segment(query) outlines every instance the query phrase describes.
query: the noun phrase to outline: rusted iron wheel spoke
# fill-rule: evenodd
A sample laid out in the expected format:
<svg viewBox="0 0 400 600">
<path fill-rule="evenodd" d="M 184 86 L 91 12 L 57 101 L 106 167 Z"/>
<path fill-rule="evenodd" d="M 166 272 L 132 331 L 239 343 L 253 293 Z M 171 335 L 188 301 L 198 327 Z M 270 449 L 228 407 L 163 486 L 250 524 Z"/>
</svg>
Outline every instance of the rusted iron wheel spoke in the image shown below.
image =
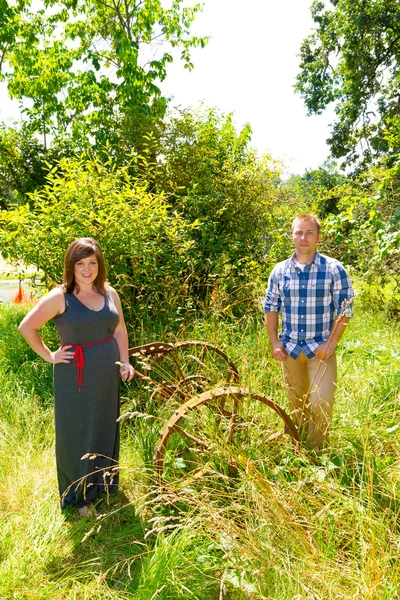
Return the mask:
<svg viewBox="0 0 400 600">
<path fill-rule="evenodd" d="M 255 439 L 255 445 L 261 447 L 267 443 L 275 442 L 285 434 L 289 436 L 295 444 L 299 442 L 299 433 L 290 416 L 268 396 L 239 386 L 238 368 L 221 349 L 207 342 L 189 340 L 183 342 L 169 343 L 155 342 L 129 349 L 129 353 L 138 378 L 154 387 L 151 398 L 160 397 L 172 402 L 183 402 L 168 420 L 160 434 L 154 457 L 156 471 L 161 482 L 163 474 L 165 456 L 171 435 L 175 434 L 211 452 L 214 444 L 208 442 L 197 433 L 209 424 L 217 429 L 222 446 L 235 443 L 235 431 L 246 448 L 250 448 L 254 441 L 254 430 L 259 437 L 261 444 Z M 264 416 L 259 420 L 256 413 L 251 412 L 254 408 L 253 401 L 260 402 L 275 414 L 273 420 L 267 414 L 264 427 Z M 229 469 L 231 473 L 237 471 L 234 459 L 229 456 Z M 199 418 L 196 414 L 206 404 L 209 410 Z M 193 410 L 194 418 L 186 419 Z M 281 424 L 281 429 L 277 432 L 278 424 L 278 420 Z M 192 447 L 192 453 L 197 451 Z"/>
<path fill-rule="evenodd" d="M 238 371 L 236 366 L 223 351 L 208 342 L 196 341 L 183 341 L 185 342 L 170 343 L 154 342 L 129 349 L 129 354 L 137 377 L 142 380 L 154 385 L 155 389 L 152 398 L 158 394 L 164 398 L 170 398 L 175 394 L 183 400 L 213 385 L 220 384 L 224 381 L 227 386 L 232 380 L 238 384 Z"/>
<path fill-rule="evenodd" d="M 178 408 L 168 421 L 165 426 L 160 435 L 160 439 L 156 449 L 154 460 L 155 467 L 158 475 L 161 481 L 163 470 L 164 458 L 169 438 L 172 432 L 177 431 L 178 424 L 182 418 L 188 414 L 188 412 L 198 408 L 210 402 L 226 400 L 232 397 L 233 403 L 233 407 L 230 419 L 226 443 L 232 442 L 233 436 L 236 426 L 236 420 L 240 404 L 249 399 L 255 400 L 259 401 L 274 411 L 280 418 L 283 422 L 283 429 L 268 438 L 271 441 L 278 438 L 285 433 L 289 435 L 294 441 L 299 442 L 299 435 L 297 429 L 292 420 L 285 410 L 278 405 L 269 397 L 263 394 L 251 391 L 246 388 L 235 386 L 228 386 L 207 391 L 190 399 Z"/>
<path fill-rule="evenodd" d="M 190 433 L 184 429 L 177 425 L 175 425 L 174 430 L 175 433 L 178 433 L 186 437 L 198 445 L 203 447 L 207 449 L 209 449 L 210 445 L 206 441 L 202 440 Z"/>
</svg>

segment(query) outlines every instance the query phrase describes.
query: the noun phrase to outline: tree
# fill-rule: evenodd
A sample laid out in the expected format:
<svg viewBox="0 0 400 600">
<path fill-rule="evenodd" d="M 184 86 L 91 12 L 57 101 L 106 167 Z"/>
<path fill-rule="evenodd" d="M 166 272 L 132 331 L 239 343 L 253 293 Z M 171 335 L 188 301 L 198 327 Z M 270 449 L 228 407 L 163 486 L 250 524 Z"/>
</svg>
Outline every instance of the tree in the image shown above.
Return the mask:
<svg viewBox="0 0 400 600">
<path fill-rule="evenodd" d="M 398 127 L 400 112 L 400 3 L 392 0 L 330 0 L 330 7 L 322 0 L 314 0 L 311 7 L 312 18 L 316 24 L 316 30 L 302 42 L 300 72 L 297 78 L 296 88 L 304 98 L 309 114 L 320 114 L 331 102 L 335 103 L 336 118 L 329 141 L 333 157 L 344 159 L 344 164 L 356 163 L 366 165 L 379 155 L 392 155 L 394 160 L 400 148 L 397 136 L 395 145 L 391 146 L 389 133 L 394 127 Z"/>
<path fill-rule="evenodd" d="M 46 184 L 45 180 L 49 165 L 53 160 L 53 153 L 46 149 L 38 139 L 23 128 L 6 127 L 0 124 L 0 209 L 5 210 L 14 204 L 27 203 L 27 195 Z"/>
<path fill-rule="evenodd" d="M 190 35 L 190 26 L 200 8 L 199 3 L 190 8 L 183 6 L 183 0 L 171 0 L 168 8 L 159 0 L 115 0 L 108 2 L 101 0 L 44 0 L 33 7 L 28 0 L 19 0 L 18 5 L 5 4 L 5 10 L 0 21 L 0 58 L 1 76 L 7 81 L 9 94 L 23 103 L 30 131 L 55 135 L 61 145 L 63 136 L 71 136 L 81 149 L 85 139 L 100 146 L 107 140 L 116 148 L 126 120 L 153 115 L 156 119 L 164 114 L 167 99 L 162 98 L 158 83 L 166 78 L 167 66 L 172 60 L 171 48 L 181 48 L 181 56 L 185 67 L 191 68 L 190 49 L 205 44 L 207 39 Z"/>
<path fill-rule="evenodd" d="M 367 171 L 330 191 L 334 196 L 340 198 L 338 203 L 339 213 L 328 217 L 324 223 L 324 246 L 328 252 L 334 252 L 339 259 L 351 266 L 361 274 L 364 282 L 372 281 L 378 284 L 376 288 L 381 295 L 380 306 L 387 304 L 393 314 L 399 314 L 400 298 L 400 164 L 398 163 L 392 167 L 382 166 L 372 167 Z M 383 292 L 385 288 L 390 297 L 385 300 Z M 371 308 L 371 298 L 369 298 L 369 308 Z"/>
<path fill-rule="evenodd" d="M 0 250 L 4 256 L 35 265 L 45 272 L 48 281 L 59 281 L 62 253 L 73 238 L 89 234 L 100 240 L 110 261 L 110 277 L 121 292 L 126 304 L 135 304 L 137 315 L 170 307 L 197 307 L 215 297 L 216 290 L 225 310 L 234 305 L 238 314 L 254 298 L 248 288 L 255 285 L 268 260 L 268 252 L 280 234 L 274 222 L 281 210 L 277 168 L 268 156 L 259 158 L 250 146 L 250 130 L 248 126 L 237 134 L 231 116 L 225 117 L 213 109 L 198 113 L 183 111 L 169 115 L 160 139 L 148 138 L 148 146 L 142 156 L 133 155 L 132 162 L 141 163 L 140 170 L 130 164 L 116 165 L 112 153 L 107 157 L 104 150 L 102 161 L 90 151 L 89 158 L 64 158 L 48 174 L 45 185 L 28 195 L 29 202 L 0 213 Z M 131 174 L 141 172 L 140 178 Z"/>
<path fill-rule="evenodd" d="M 282 188 L 291 189 L 293 194 L 297 195 L 299 205 L 308 204 L 307 210 L 317 214 L 320 218 L 324 218 L 331 213 L 336 214 L 338 211 L 337 203 L 340 197 L 331 193 L 332 189 L 345 184 L 347 180 L 346 176 L 338 172 L 336 165 L 330 161 L 326 161 L 319 169 L 308 170 L 302 175 L 296 175 L 291 177 L 281 185 Z"/>
<path fill-rule="evenodd" d="M 160 136 L 158 151 L 159 158 L 155 180 L 156 188 L 165 192 L 172 207 L 189 223 L 198 223 L 198 227 L 191 231 L 196 250 L 194 254 L 190 278 L 192 282 L 198 281 L 199 293 L 205 296 L 217 280 L 222 287 L 227 278 L 230 287 L 236 280 L 236 285 L 249 281 L 254 273 L 266 260 L 266 235 L 273 229 L 271 225 L 277 197 L 278 168 L 268 156 L 260 158 L 250 146 L 251 130 L 248 124 L 238 133 L 231 115 L 222 115 L 218 110 L 203 108 L 197 111 L 175 110 L 167 115 L 164 130 Z"/>
</svg>

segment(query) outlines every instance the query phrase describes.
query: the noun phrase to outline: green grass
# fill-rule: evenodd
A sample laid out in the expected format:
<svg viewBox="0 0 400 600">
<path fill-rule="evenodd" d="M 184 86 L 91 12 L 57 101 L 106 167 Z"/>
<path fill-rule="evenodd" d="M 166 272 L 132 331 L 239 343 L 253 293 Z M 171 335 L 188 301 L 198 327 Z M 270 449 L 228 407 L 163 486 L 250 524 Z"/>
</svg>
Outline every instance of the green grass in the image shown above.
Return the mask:
<svg viewBox="0 0 400 600">
<path fill-rule="evenodd" d="M 159 432 L 173 411 L 175 403 L 154 397 L 139 381 L 124 387 L 123 409 L 142 413 L 122 423 L 121 490 L 117 496 L 98 505 L 104 516 L 95 522 L 78 518 L 74 512 L 61 513 L 58 507 L 51 394 L 51 367 L 33 356 L 15 331 L 25 307 L 0 307 L 0 499 L 0 599 L 59 600 L 133 599 L 138 600 L 219 599 L 334 600 L 348 598 L 394 600 L 400 589 L 400 325 L 378 313 L 356 313 L 343 339 L 339 353 L 339 383 L 336 398 L 331 451 L 319 457 L 303 449 L 295 454 L 287 437 L 267 446 L 264 433 L 277 425 L 270 410 L 256 402 L 243 405 L 244 416 L 232 444 L 226 444 L 224 419 L 217 429 L 214 411 L 207 407 L 193 412 L 188 421 L 192 430 L 209 441 L 211 450 L 194 450 L 176 434 L 168 441 L 164 489 L 158 488 L 151 462 Z M 239 367 L 242 386 L 270 395 L 281 405 L 286 406 L 279 364 L 270 361 L 267 339 L 260 320 L 249 318 L 234 323 L 214 318 L 191 323 L 178 339 L 202 339 L 221 347 Z M 160 338 L 161 325 L 158 330 L 138 332 L 137 339 L 146 343 Z M 239 473 L 230 477 L 227 464 L 234 459 Z M 43 332 L 50 344 L 55 338 L 51 325 Z M 223 378 L 221 365 L 215 362 L 213 378 Z"/>
</svg>

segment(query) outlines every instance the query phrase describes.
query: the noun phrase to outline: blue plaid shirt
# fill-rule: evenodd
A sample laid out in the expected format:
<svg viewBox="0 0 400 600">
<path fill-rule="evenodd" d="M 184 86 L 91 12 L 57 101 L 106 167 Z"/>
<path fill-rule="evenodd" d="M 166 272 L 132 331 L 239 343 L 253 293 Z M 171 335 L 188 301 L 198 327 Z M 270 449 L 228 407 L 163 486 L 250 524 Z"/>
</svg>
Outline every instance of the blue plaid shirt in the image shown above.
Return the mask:
<svg viewBox="0 0 400 600">
<path fill-rule="evenodd" d="M 295 265 L 296 259 L 295 253 L 288 259 L 277 264 L 270 275 L 264 305 L 264 312 L 282 312 L 282 330 L 280 337 L 288 354 L 295 359 L 302 351 L 310 358 L 314 356 L 315 349 L 322 343 L 328 339 L 336 315 L 342 314 L 347 317 L 352 317 L 352 302 L 354 294 L 350 279 L 342 264 L 336 260 L 316 252 L 315 256 L 311 264 L 305 266 L 304 271 Z"/>
</svg>

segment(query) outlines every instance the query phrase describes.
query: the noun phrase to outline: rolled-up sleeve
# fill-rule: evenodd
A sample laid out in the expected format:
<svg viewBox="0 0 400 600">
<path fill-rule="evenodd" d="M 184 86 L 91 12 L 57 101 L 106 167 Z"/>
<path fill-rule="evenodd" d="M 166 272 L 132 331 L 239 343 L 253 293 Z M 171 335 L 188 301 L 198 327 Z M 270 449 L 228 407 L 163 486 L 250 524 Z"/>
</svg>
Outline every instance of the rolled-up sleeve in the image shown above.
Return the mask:
<svg viewBox="0 0 400 600">
<path fill-rule="evenodd" d="M 336 314 L 345 316 L 346 317 L 352 317 L 353 311 L 354 292 L 350 278 L 345 269 L 341 263 L 337 263 L 336 267 L 333 274 L 333 301 L 335 306 Z"/>
<path fill-rule="evenodd" d="M 264 312 L 280 312 L 281 308 L 281 298 L 278 283 L 277 272 L 276 274 L 276 267 L 272 272 L 269 278 L 268 285 L 264 302 Z"/>
</svg>

